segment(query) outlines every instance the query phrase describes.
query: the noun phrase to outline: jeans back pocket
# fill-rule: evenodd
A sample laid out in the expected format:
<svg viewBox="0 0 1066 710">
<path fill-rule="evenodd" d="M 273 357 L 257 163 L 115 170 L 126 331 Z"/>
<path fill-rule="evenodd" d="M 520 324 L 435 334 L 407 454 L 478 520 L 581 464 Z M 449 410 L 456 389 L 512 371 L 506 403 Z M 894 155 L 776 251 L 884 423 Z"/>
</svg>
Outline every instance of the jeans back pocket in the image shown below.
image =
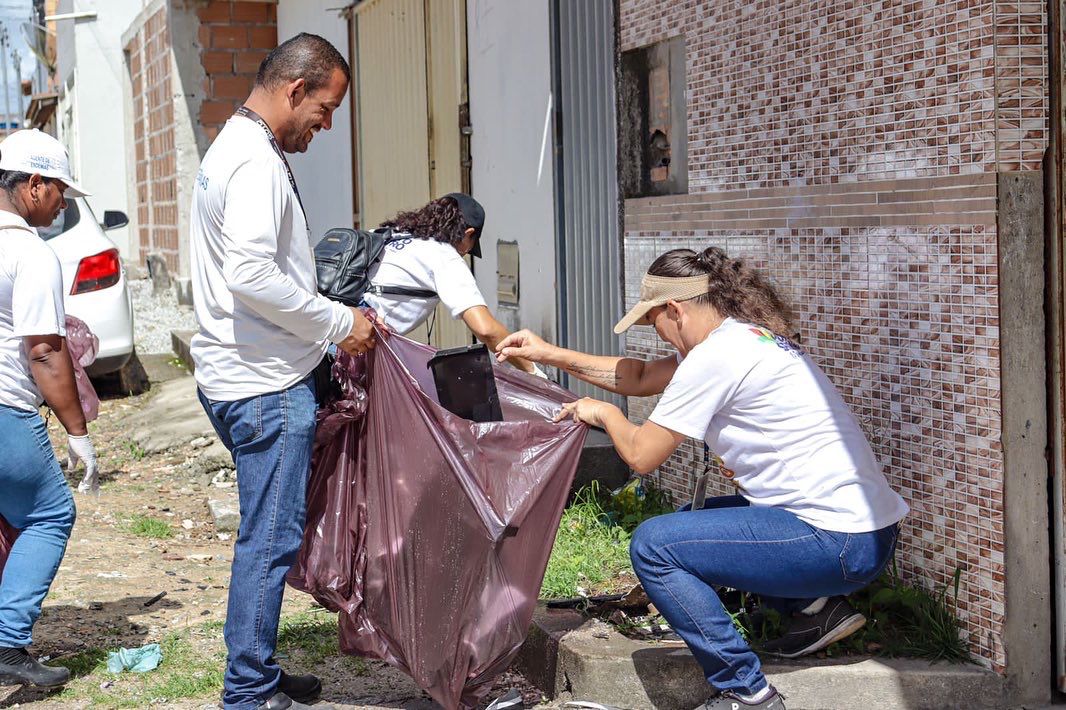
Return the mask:
<svg viewBox="0 0 1066 710">
<path fill-rule="evenodd" d="M 866 585 L 877 578 L 890 560 L 894 551 L 898 530 L 898 522 L 876 531 L 865 533 L 849 533 L 839 556 L 843 575 L 847 581 Z"/>
</svg>

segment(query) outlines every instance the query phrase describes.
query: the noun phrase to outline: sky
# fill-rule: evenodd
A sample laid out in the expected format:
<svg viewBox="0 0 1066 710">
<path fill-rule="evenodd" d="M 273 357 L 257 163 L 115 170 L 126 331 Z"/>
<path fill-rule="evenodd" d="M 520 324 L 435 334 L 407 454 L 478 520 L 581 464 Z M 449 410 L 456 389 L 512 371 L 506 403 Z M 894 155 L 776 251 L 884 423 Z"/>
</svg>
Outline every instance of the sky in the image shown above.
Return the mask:
<svg viewBox="0 0 1066 710">
<path fill-rule="evenodd" d="M 7 67 L 10 104 L 12 115 L 18 111 L 18 88 L 19 82 L 16 78 L 11 54 L 12 50 L 18 50 L 21 58 L 21 72 L 23 80 L 31 78 L 36 70 L 36 59 L 27 46 L 20 26 L 29 20 L 32 10 L 32 0 L 0 0 L 0 21 L 6 29 L 10 39 L 10 43 L 7 52 Z M 5 102 L 0 95 L 0 115 L 5 109 Z M 28 97 L 23 97 L 24 109 L 28 102 Z M 2 94 L 3 83 L 0 79 L 0 94 Z"/>
</svg>

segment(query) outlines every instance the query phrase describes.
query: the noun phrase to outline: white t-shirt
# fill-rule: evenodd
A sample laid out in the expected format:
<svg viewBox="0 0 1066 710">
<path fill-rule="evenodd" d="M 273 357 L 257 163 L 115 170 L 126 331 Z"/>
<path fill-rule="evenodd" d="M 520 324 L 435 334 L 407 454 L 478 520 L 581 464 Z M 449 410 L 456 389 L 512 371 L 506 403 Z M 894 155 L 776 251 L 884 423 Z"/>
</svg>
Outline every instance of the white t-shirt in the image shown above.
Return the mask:
<svg viewBox="0 0 1066 710">
<path fill-rule="evenodd" d="M 728 318 L 682 360 L 649 420 L 661 426 L 691 438 L 704 439 L 742 495 L 755 505 L 782 507 L 815 527 L 840 532 L 872 532 L 899 521 L 909 510 L 904 500 L 890 488 L 859 425 L 835 388 L 809 357 L 790 342 L 759 327 Z"/>
<path fill-rule="evenodd" d="M 378 286 L 398 286 L 436 291 L 439 297 L 423 298 L 385 294 L 366 294 L 363 299 L 372 307 L 391 329 L 401 334 L 407 334 L 429 317 L 439 303 L 443 303 L 453 318 L 458 318 L 469 308 L 486 305 L 471 270 L 454 246 L 433 240 L 411 238 L 393 241 L 386 246 L 381 259 L 370 271 L 370 284 Z"/>
<path fill-rule="evenodd" d="M 349 309 L 318 294 L 311 241 L 305 218 L 281 158 L 271 146 L 267 134 L 257 123 L 242 117 L 231 117 L 204 157 L 196 179 L 191 214 L 192 281 L 195 309 L 200 328 L 191 343 L 196 381 L 209 400 L 231 401 L 286 389 L 306 377 L 322 358 L 329 342 L 340 342 L 349 334 L 354 320 Z"/>
<path fill-rule="evenodd" d="M 23 340 L 25 336 L 57 334 L 66 337 L 61 267 L 56 255 L 24 220 L 14 213 L 0 210 L 0 405 L 35 412 L 43 400 L 30 371 L 28 353 Z"/>
</svg>

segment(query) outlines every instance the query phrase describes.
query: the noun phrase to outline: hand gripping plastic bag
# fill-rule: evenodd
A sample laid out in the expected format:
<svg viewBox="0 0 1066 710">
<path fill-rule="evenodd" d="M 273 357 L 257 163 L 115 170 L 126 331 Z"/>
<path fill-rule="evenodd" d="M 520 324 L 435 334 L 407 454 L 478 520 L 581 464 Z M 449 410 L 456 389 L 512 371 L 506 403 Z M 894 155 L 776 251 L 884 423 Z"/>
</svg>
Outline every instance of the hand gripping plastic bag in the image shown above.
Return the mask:
<svg viewBox="0 0 1066 710">
<path fill-rule="evenodd" d="M 481 424 L 462 419 L 439 406 L 427 362 L 435 350 L 398 336 L 379 334 L 379 345 L 365 358 L 339 357 L 333 372 L 339 374 L 346 396 L 320 413 L 308 497 L 308 518 L 303 547 L 289 577 L 290 584 L 311 594 L 329 609 L 340 611 L 340 646 L 347 653 L 383 659 L 406 672 L 444 708 L 473 707 L 509 665 L 525 638 L 588 427 L 574 422 L 552 423 L 549 419 L 574 395 L 552 383 L 504 366 L 494 370 L 505 421 Z M 357 385 L 365 362 L 366 393 L 363 397 Z"/>
<path fill-rule="evenodd" d="M 98 396 L 85 371 L 95 361 L 99 348 L 99 339 L 82 320 L 70 315 L 66 315 L 65 322 L 67 347 L 72 361 L 80 403 L 87 422 L 95 420 L 98 416 L 100 402 Z"/>
</svg>

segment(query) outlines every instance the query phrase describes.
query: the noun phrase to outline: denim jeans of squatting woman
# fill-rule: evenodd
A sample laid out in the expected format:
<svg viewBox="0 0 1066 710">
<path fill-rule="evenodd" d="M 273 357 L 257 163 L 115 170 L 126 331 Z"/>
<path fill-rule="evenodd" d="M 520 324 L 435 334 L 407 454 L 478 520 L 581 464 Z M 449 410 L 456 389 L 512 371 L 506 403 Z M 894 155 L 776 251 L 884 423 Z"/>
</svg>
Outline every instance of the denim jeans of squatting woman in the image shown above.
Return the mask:
<svg viewBox="0 0 1066 710">
<path fill-rule="evenodd" d="M 29 646 L 32 641 L 32 628 L 40 614 L 42 604 L 61 562 L 76 517 L 74 500 L 54 453 L 44 422 L 38 412 L 0 405 L 0 466 L 0 516 L 20 532 L 10 552 L 0 580 L 0 647 L 17 648 Z"/>
<path fill-rule="evenodd" d="M 866 586 L 878 576 L 893 554 L 898 528 L 897 524 L 869 533 L 843 533 L 819 529 L 780 508 L 750 505 L 741 495 L 707 499 L 702 510 L 684 510 L 650 519 L 639 526 L 633 535 L 630 552 L 634 569 L 651 601 L 691 650 L 710 684 L 717 688 L 752 695 L 767 686 L 758 657 L 736 631 L 732 621 L 711 585 L 725 586 L 760 595 L 766 603 L 781 610 L 800 610 L 821 596 L 846 595 Z"/>
<path fill-rule="evenodd" d="M 223 700 L 226 710 L 254 708 L 276 693 L 281 671 L 274 657 L 286 574 L 295 560 L 301 544 L 306 516 L 306 495 L 315 427 L 316 395 L 311 375 L 288 389 L 236 401 L 211 401 L 200 392 L 200 400 L 220 438 L 232 455 L 237 473 L 240 514 L 240 525 L 235 543 L 224 632 L 228 653 Z"/>
</svg>

